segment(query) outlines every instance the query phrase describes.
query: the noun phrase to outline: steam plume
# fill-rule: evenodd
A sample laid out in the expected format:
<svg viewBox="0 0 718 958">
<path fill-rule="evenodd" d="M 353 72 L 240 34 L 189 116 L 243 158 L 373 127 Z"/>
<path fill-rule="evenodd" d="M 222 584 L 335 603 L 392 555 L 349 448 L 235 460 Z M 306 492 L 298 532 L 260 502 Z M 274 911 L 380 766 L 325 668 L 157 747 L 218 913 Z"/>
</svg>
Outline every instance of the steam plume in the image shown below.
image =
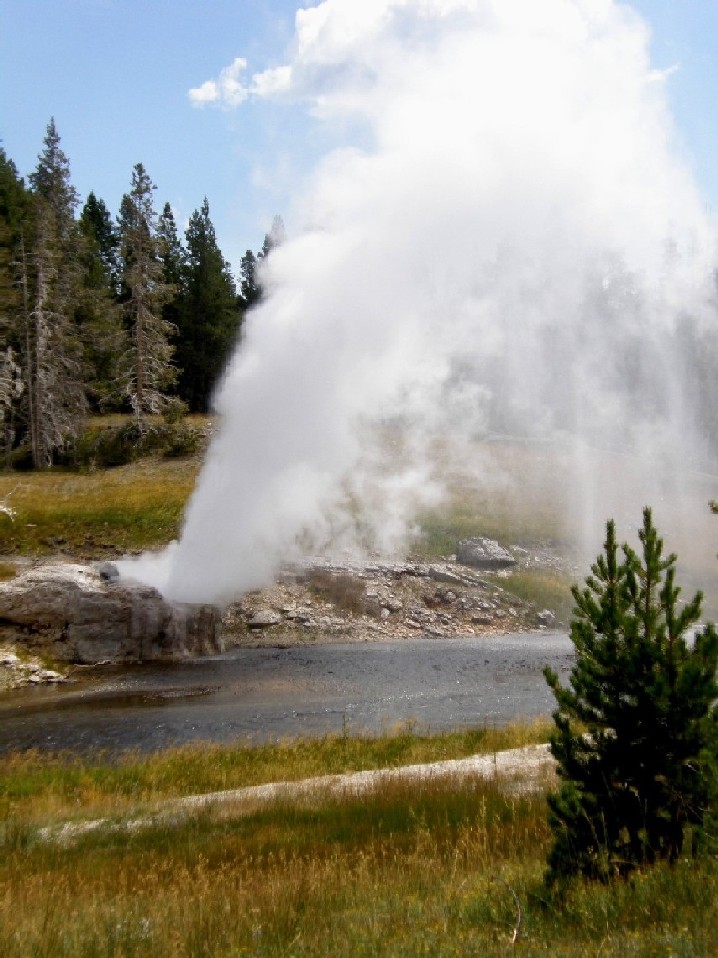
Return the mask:
<svg viewBox="0 0 718 958">
<path fill-rule="evenodd" d="M 248 318 L 246 334 L 216 397 L 221 424 L 188 509 L 180 543 L 128 570 L 178 599 L 222 601 L 267 581 L 281 561 L 304 549 L 368 541 L 381 550 L 400 548 L 415 509 L 440 494 L 423 443 L 434 436 L 469 437 L 504 434 L 540 440 L 563 435 L 576 449 L 616 447 L 663 476 L 706 451 L 706 394 L 696 383 L 696 361 L 706 356 L 713 294 L 714 236 L 688 169 L 677 149 L 666 101 L 666 76 L 650 68 L 647 27 L 627 6 L 607 0 L 325 0 L 296 14 L 296 35 L 289 63 L 254 76 L 236 98 L 279 96 L 300 104 L 333 129 L 338 145 L 317 165 L 288 218 L 291 238 L 271 253 L 263 280 L 268 296 Z M 591 470 L 579 454 L 565 484 L 586 490 Z M 400 436 L 401 450 L 387 467 L 387 438 Z"/>
</svg>

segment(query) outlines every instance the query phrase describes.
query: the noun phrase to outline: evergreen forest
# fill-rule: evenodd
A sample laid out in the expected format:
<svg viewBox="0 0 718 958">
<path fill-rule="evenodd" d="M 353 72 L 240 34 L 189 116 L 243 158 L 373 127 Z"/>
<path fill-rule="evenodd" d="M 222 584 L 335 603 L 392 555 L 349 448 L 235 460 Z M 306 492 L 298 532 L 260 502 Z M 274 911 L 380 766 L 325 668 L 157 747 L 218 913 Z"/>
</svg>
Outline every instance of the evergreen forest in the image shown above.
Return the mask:
<svg viewBox="0 0 718 958">
<path fill-rule="evenodd" d="M 204 413 L 210 411 L 213 392 L 240 335 L 246 312 L 262 298 L 259 264 L 283 238 L 283 224 L 277 216 L 258 253 L 246 250 L 237 279 L 218 246 L 207 197 L 192 215 L 182 238 L 169 203 L 156 205 L 156 186 L 141 162 L 130 171 L 128 188 L 114 217 L 102 199 L 91 191 L 83 203 L 72 183 L 70 164 L 54 121 L 50 119 L 35 170 L 25 180 L 0 145 L 0 454 L 4 468 L 43 468 L 57 463 L 80 439 L 91 414 L 131 413 L 135 438 L 143 436 L 150 416 L 179 417 L 183 412 Z"/>
</svg>

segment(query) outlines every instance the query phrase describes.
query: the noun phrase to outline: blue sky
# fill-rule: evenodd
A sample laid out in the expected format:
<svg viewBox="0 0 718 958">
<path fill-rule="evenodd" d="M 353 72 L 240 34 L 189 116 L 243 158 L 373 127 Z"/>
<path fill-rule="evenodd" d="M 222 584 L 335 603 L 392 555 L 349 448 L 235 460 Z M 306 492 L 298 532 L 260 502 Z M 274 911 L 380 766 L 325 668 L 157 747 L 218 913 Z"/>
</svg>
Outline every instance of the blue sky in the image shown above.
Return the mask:
<svg viewBox="0 0 718 958">
<path fill-rule="evenodd" d="M 239 57 L 247 59 L 246 78 L 285 63 L 293 34 L 296 8 L 315 5 L 306 0 L 55 0 L 0 0 L 0 140 L 23 176 L 33 170 L 49 118 L 53 115 L 71 164 L 73 182 L 83 199 L 91 189 L 115 212 L 129 184 L 133 165 L 141 160 L 157 185 L 157 207 L 169 200 L 182 226 L 207 195 L 221 248 L 236 271 L 245 248 L 258 249 L 275 213 L 286 215 L 293 192 L 301 188 L 301 173 L 324 148 L 322 127 L 307 120 L 300 107 L 250 97 L 236 110 L 194 105 L 188 92 L 217 77 Z M 707 205 L 718 211 L 718 0 L 636 0 L 631 4 L 651 25 L 653 65 L 662 69 L 676 66 L 668 84 L 679 141 L 693 167 Z"/>
</svg>

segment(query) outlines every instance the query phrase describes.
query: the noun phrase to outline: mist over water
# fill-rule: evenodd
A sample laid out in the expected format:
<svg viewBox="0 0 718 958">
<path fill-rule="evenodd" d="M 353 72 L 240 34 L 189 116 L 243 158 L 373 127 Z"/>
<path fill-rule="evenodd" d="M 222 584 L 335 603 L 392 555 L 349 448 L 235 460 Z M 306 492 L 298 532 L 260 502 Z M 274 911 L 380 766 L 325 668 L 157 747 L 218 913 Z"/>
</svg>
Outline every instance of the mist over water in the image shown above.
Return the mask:
<svg viewBox="0 0 718 958">
<path fill-rule="evenodd" d="M 442 465 L 490 482 L 494 467 L 484 438 L 510 436 L 544 452 L 552 444 L 563 452 L 559 484 L 576 528 L 598 541 L 627 475 L 639 498 L 681 518 L 686 507 L 678 501 L 687 473 L 712 469 L 715 356 L 714 231 L 677 143 L 667 105 L 666 76 L 651 69 L 647 28 L 628 6 L 604 0 L 328 0 L 297 12 L 295 40 L 287 64 L 252 77 L 251 95 L 284 98 L 311 113 L 336 144 L 297 189 L 296 205 L 286 216 L 290 238 L 267 258 L 264 302 L 248 316 L 245 335 L 215 398 L 221 422 L 186 514 L 181 539 L 162 554 L 123 564 L 123 572 L 150 582 L 174 600 L 222 602 L 270 580 L 279 563 L 307 551 L 372 548 L 387 553 L 402 550 L 418 508 L 439 502 L 443 481 L 430 443 L 443 437 Z M 614 457 L 608 474 L 596 464 L 603 452 Z"/>
</svg>

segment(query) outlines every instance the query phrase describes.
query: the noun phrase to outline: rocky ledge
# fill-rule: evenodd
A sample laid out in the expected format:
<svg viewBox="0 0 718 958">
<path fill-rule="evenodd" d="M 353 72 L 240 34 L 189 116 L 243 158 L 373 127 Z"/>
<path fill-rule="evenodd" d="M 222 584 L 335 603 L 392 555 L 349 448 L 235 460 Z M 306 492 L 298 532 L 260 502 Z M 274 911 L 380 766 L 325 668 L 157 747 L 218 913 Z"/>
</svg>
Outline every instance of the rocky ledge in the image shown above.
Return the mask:
<svg viewBox="0 0 718 958">
<path fill-rule="evenodd" d="M 313 559 L 283 571 L 271 586 L 248 594 L 222 611 L 212 606 L 169 603 L 156 590 L 128 580 L 120 580 L 112 563 L 81 564 L 56 560 L 17 566 L 16 577 L 0 582 L 0 688 L 60 681 L 62 664 L 89 665 L 106 662 L 170 661 L 222 652 L 233 646 L 395 640 L 412 637 L 441 639 L 550 628 L 556 624 L 555 615 L 512 596 L 504 567 L 507 556 L 494 554 L 494 567 L 487 569 L 486 549 L 480 557 L 481 571 L 453 559 L 440 562 L 360 562 Z M 515 548 L 519 566 L 553 564 L 552 556 L 534 556 Z"/>
<path fill-rule="evenodd" d="M 196 606 L 167 603 L 157 591 L 137 583 L 121 581 L 106 566 L 51 562 L 20 569 L 15 577 L 0 582 L 0 640 L 5 644 L 17 644 L 30 654 L 40 655 L 59 663 L 87 664 L 108 661 L 118 662 L 167 661 L 223 651 L 219 611 L 210 606 Z"/>
<path fill-rule="evenodd" d="M 390 562 L 356 563 L 316 559 L 285 571 L 272 586 L 245 596 L 225 611 L 222 626 L 229 644 L 270 645 L 308 642 L 394 640 L 412 637 L 446 639 L 476 635 L 550 628 L 556 624 L 556 616 L 548 609 L 540 609 L 519 599 L 502 586 L 502 573 L 481 575 L 455 561 L 426 563 L 418 562 Z"/>
<path fill-rule="evenodd" d="M 62 672 L 45 666 L 39 657 L 28 655 L 19 655 L 15 645 L 0 645 L 0 691 L 26 686 L 57 684 L 69 681 L 68 677 Z"/>
</svg>

